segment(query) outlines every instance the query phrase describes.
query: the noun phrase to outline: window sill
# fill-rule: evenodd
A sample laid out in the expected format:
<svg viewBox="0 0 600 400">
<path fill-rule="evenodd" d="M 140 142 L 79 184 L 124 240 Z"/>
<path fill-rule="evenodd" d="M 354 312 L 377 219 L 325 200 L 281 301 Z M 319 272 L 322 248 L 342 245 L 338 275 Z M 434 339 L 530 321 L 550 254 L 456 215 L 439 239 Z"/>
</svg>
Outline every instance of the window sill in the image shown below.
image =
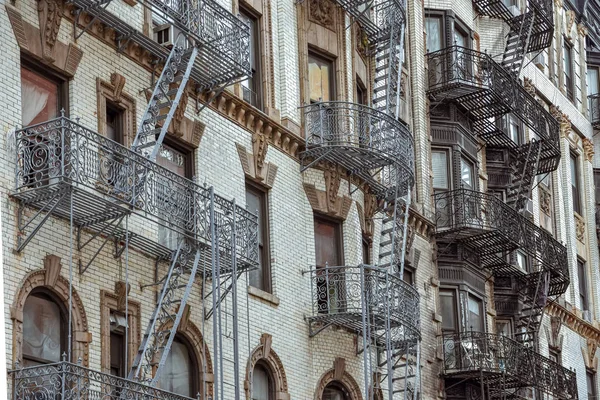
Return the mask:
<svg viewBox="0 0 600 400">
<path fill-rule="evenodd" d="M 253 297 L 264 301 L 274 306 L 278 306 L 280 303 L 280 299 L 276 296 L 275 295 L 262 290 L 252 286 L 248 286 L 247 288 L 248 292 L 249 295 Z"/>
</svg>

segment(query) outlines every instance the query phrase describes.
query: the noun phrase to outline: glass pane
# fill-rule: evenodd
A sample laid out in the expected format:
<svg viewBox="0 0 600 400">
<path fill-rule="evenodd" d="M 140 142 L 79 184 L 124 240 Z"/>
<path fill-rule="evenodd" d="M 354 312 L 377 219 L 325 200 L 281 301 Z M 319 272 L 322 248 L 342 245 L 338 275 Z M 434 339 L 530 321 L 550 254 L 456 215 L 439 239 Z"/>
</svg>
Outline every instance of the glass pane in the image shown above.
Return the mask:
<svg viewBox="0 0 600 400">
<path fill-rule="evenodd" d="M 563 48 L 564 52 L 564 66 L 565 76 L 570 79 L 572 71 L 571 69 L 572 67 L 571 54 L 571 48 L 565 43 Z"/>
<path fill-rule="evenodd" d="M 252 400 L 269 400 L 269 393 L 270 389 L 269 384 L 269 379 L 268 372 L 262 367 L 259 366 L 254 369 L 253 373 L 252 386 Z"/>
<path fill-rule="evenodd" d="M 426 43 L 427 47 L 426 51 L 429 52 L 439 51 L 442 47 L 442 22 L 441 18 L 437 17 L 426 18 L 426 28 L 427 38 Z"/>
<path fill-rule="evenodd" d="M 454 35 L 454 39 L 455 45 L 459 46 L 460 47 L 467 47 L 467 36 L 463 34 L 463 33 L 456 29 L 455 28 Z"/>
<path fill-rule="evenodd" d="M 520 144 L 521 140 L 520 128 L 520 124 L 513 118 L 511 117 L 509 120 L 509 126 L 510 136 L 511 140 L 517 144 Z"/>
<path fill-rule="evenodd" d="M 25 126 L 43 122 L 56 117 L 59 115 L 59 87 L 57 83 L 33 72 L 25 68 L 21 68 L 22 124 Z"/>
<path fill-rule="evenodd" d="M 329 266 L 339 266 L 341 261 L 339 257 L 340 242 L 338 225 L 337 223 L 315 219 L 315 241 L 316 261 L 316 265 L 323 268 L 326 264 Z"/>
<path fill-rule="evenodd" d="M 309 55 L 309 75 L 310 97 L 310 101 L 328 101 L 333 100 L 332 95 L 332 89 L 334 80 L 333 75 L 333 66 L 331 62 L 319 59 Z"/>
<path fill-rule="evenodd" d="M 322 399 L 325 400 L 344 400 L 346 399 L 343 392 L 339 389 L 335 388 L 330 388 L 328 387 L 324 390 Z"/>
<path fill-rule="evenodd" d="M 496 322 L 496 326 L 497 334 L 502 336 L 511 337 L 512 335 L 511 321 L 509 320 L 497 320 Z"/>
<path fill-rule="evenodd" d="M 439 294 L 440 296 L 440 309 L 442 317 L 442 329 L 456 331 L 456 307 L 455 292 L 451 290 L 440 290 Z"/>
<path fill-rule="evenodd" d="M 124 349 L 124 337 L 121 333 L 111 332 L 110 337 L 110 355 L 111 375 L 119 377 L 125 377 L 124 364 L 124 358 L 125 354 Z"/>
<path fill-rule="evenodd" d="M 483 332 L 483 322 L 482 301 L 472 296 L 469 296 L 468 301 L 469 320 L 468 325 L 468 329 L 477 332 Z"/>
<path fill-rule="evenodd" d="M 48 299 L 34 295 L 30 295 L 27 299 L 24 306 L 23 333 L 23 355 L 31 357 L 48 362 L 57 362 L 61 360 L 61 316 L 60 309 L 57 304 Z"/>
<path fill-rule="evenodd" d="M 433 188 L 444 189 L 449 189 L 448 170 L 448 157 L 446 151 L 433 151 L 432 154 L 433 183 Z"/>
<path fill-rule="evenodd" d="M 517 252 L 516 256 L 517 260 L 517 265 L 522 269 L 526 271 L 528 271 L 527 264 L 527 259 L 526 255 L 520 252 Z"/>
<path fill-rule="evenodd" d="M 197 374 L 192 363 L 188 348 L 184 343 L 176 339 L 173 343 L 159 379 L 160 388 L 177 394 L 195 398 L 196 393 L 193 393 L 193 375 Z"/>
<path fill-rule="evenodd" d="M 467 161 L 463 159 L 461 159 L 461 182 L 468 188 L 472 188 L 473 186 L 473 168 L 471 164 Z"/>
<path fill-rule="evenodd" d="M 258 268 L 249 272 L 250 285 L 264 290 L 263 270 L 262 265 L 263 257 L 262 252 L 264 248 L 264 218 L 263 214 L 264 206 L 263 202 L 264 198 L 254 191 L 246 190 L 246 206 L 249 211 L 257 214 L 258 218 L 258 229 L 259 251 L 259 268 Z"/>
<path fill-rule="evenodd" d="M 588 68 L 587 73 L 587 81 L 588 85 L 587 90 L 587 94 L 590 95 L 596 94 L 600 92 L 600 85 L 599 72 L 598 68 Z"/>
<path fill-rule="evenodd" d="M 157 163 L 170 171 L 175 173 L 181 176 L 186 176 L 186 155 L 174 149 L 169 146 L 163 144 L 157 156 Z"/>
</svg>

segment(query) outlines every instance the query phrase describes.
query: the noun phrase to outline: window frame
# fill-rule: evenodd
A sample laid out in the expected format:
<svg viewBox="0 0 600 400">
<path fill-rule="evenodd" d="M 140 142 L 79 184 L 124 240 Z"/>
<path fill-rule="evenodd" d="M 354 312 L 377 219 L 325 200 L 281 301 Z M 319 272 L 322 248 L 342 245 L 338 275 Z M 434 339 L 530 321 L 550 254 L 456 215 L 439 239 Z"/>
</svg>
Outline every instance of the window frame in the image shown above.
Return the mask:
<svg viewBox="0 0 600 400">
<path fill-rule="evenodd" d="M 484 299 L 478 295 L 474 293 L 469 291 L 467 294 L 467 302 L 466 306 L 467 308 L 466 312 L 467 316 L 467 328 L 466 326 L 467 331 L 479 332 L 483 333 L 487 332 L 486 315 L 486 307 Z M 481 330 L 478 331 L 473 329 L 473 325 L 471 323 L 469 301 L 470 299 L 474 299 L 480 306 L 481 320 Z"/>
<path fill-rule="evenodd" d="M 446 178 L 448 183 L 447 188 L 435 187 L 435 174 L 432 180 L 432 187 L 434 192 L 440 192 L 451 191 L 453 188 L 452 157 L 452 153 L 451 149 L 447 148 L 439 147 L 431 147 L 431 153 L 442 153 L 442 152 L 446 154 L 446 171 L 447 175 Z M 433 156 L 432 159 L 432 174 L 434 173 L 433 162 Z"/>
<path fill-rule="evenodd" d="M 589 277 L 588 279 L 587 263 L 578 257 L 577 262 L 578 288 L 579 292 L 580 307 L 582 311 L 590 311 L 590 302 L 588 284 Z"/>
<path fill-rule="evenodd" d="M 465 154 L 461 152 L 460 162 L 459 181 L 461 187 L 465 187 L 470 190 L 477 190 L 476 175 L 476 164 L 469 158 Z M 463 168 L 463 163 L 470 167 L 470 173 L 471 185 L 466 184 L 463 180 L 462 176 Z"/>
<path fill-rule="evenodd" d="M 251 386 L 253 390 L 254 384 L 254 371 L 257 367 L 261 369 L 266 373 L 267 379 L 267 388 L 268 386 L 267 400 L 275 400 L 275 388 L 274 375 L 271 369 L 266 362 L 260 360 L 254 365 L 253 370 Z M 254 393 L 250 392 L 251 399 L 254 399 Z"/>
<path fill-rule="evenodd" d="M 191 341 L 184 334 L 180 333 L 176 333 L 173 342 L 174 343 L 177 341 L 184 345 L 186 347 L 190 361 L 191 367 L 191 371 L 189 371 L 190 381 L 190 394 L 191 392 L 193 397 L 195 393 L 199 393 L 203 395 L 203 386 L 202 378 L 198 379 L 202 371 L 200 365 L 197 355 Z M 164 375 L 159 376 L 158 383 L 159 389 L 160 387 L 160 380 Z M 162 388 L 162 390 L 168 390 Z"/>
<path fill-rule="evenodd" d="M 597 400 L 597 391 L 596 372 L 588 368 L 586 368 L 586 387 L 588 398 L 588 400 Z M 589 383 L 590 379 L 592 383 L 591 388 L 589 384 Z"/>
<path fill-rule="evenodd" d="M 316 240 L 316 223 L 318 219 L 326 223 L 333 224 L 335 225 L 335 230 L 336 234 L 339 239 L 336 251 L 338 259 L 340 261 L 338 266 L 344 266 L 344 252 L 343 229 L 343 221 L 320 213 L 313 213 L 313 225 L 314 223 L 313 233 Z M 326 265 L 318 265 L 316 258 L 316 251 L 315 253 L 315 266 L 318 268 L 324 268 Z"/>
<path fill-rule="evenodd" d="M 106 103 L 105 108 L 105 113 L 106 133 L 108 133 L 109 120 L 109 112 L 115 112 L 116 116 L 115 121 L 116 119 L 115 139 L 111 139 L 118 143 L 126 147 L 125 139 L 127 137 L 125 132 L 126 128 L 125 122 L 126 120 L 126 114 L 127 110 L 125 108 L 121 107 L 115 102 L 109 99 L 105 99 Z"/>
<path fill-rule="evenodd" d="M 162 146 L 166 146 L 178 152 L 183 154 L 185 157 L 184 169 L 184 173 L 183 177 L 187 179 L 192 179 L 194 175 L 195 171 L 195 150 L 189 146 L 184 145 L 177 141 L 173 139 L 167 134 L 164 138 Z"/>
<path fill-rule="evenodd" d="M 263 91 L 262 82 L 263 78 L 262 51 L 262 45 L 261 20 L 262 16 L 253 11 L 249 6 L 241 2 L 239 5 L 239 13 L 242 17 L 252 21 L 254 26 L 250 30 L 254 30 L 255 39 L 253 45 L 255 52 L 254 58 L 255 60 L 255 65 L 250 65 L 251 69 L 253 69 L 253 75 L 248 79 L 251 83 L 252 90 L 256 96 L 255 102 L 250 101 L 250 104 L 262 111 L 264 108 Z"/>
<path fill-rule="evenodd" d="M 439 288 L 439 292 L 438 294 L 440 301 L 440 305 L 439 310 L 442 317 L 441 327 L 442 333 L 460 333 L 461 329 L 459 317 L 460 312 L 459 305 L 459 295 L 457 287 L 446 287 L 444 286 Z M 452 295 L 446 296 L 452 298 L 453 310 L 454 316 L 453 320 L 454 324 L 454 328 L 449 328 L 444 326 L 445 320 L 442 310 L 442 293 L 447 293 Z"/>
<path fill-rule="evenodd" d="M 504 323 L 508 326 L 509 330 L 509 335 L 505 337 L 512 338 L 513 338 L 515 333 L 514 326 L 514 322 L 512 318 L 508 317 L 499 317 L 495 319 L 495 324 L 496 334 L 499 336 L 505 336 L 500 333 L 500 332 L 498 328 L 499 322 L 500 324 Z"/>
<path fill-rule="evenodd" d="M 329 55 L 310 45 L 308 46 L 307 61 L 307 67 L 308 99 L 311 104 L 322 102 L 331 102 L 337 100 L 336 63 L 337 61 L 335 56 Z M 320 100 L 314 100 L 310 98 L 310 64 L 311 58 L 326 64 L 330 64 L 330 74 L 329 78 L 330 82 L 330 99 L 328 100 L 318 99 Z"/>
<path fill-rule="evenodd" d="M 34 59 L 26 56 L 22 54 L 21 59 L 20 68 L 28 70 L 47 79 L 56 83 L 58 88 L 58 102 L 57 106 L 58 110 L 58 117 L 60 117 L 61 110 L 64 110 L 65 117 L 69 117 L 69 111 L 70 107 L 69 100 L 69 79 L 65 76 L 46 66 L 47 65 L 42 65 Z"/>
<path fill-rule="evenodd" d="M 564 86 L 567 98 L 573 103 L 575 99 L 575 84 L 574 67 L 573 46 L 567 38 L 563 38 L 563 72 Z"/>
<path fill-rule="evenodd" d="M 260 267 L 262 270 L 262 283 L 263 287 L 258 289 L 272 294 L 271 257 L 270 246 L 269 201 L 269 192 L 264 188 L 252 182 L 247 180 L 245 186 L 245 191 L 255 194 L 260 200 L 262 208 L 261 212 L 263 225 L 262 239 L 263 243 L 262 249 L 258 248 L 261 254 L 262 265 Z M 254 214 L 255 210 L 249 210 Z"/>
<path fill-rule="evenodd" d="M 581 200 L 580 177 L 580 169 L 579 162 L 580 160 L 579 155 L 574 153 L 575 152 L 570 152 L 570 160 L 571 174 L 571 178 L 575 177 L 575 182 L 573 182 L 573 178 L 571 181 L 571 187 L 572 201 L 573 211 L 582 216 Z"/>
<path fill-rule="evenodd" d="M 426 54 L 431 53 L 442 50 L 447 47 L 446 42 L 446 12 L 438 10 L 427 10 L 426 8 L 425 13 L 424 28 L 426 36 L 425 46 L 426 46 L 425 50 Z M 434 50 L 430 50 L 427 46 L 427 36 L 429 35 L 427 32 L 427 19 L 440 19 L 440 32 L 441 36 L 440 41 L 440 49 Z"/>
</svg>

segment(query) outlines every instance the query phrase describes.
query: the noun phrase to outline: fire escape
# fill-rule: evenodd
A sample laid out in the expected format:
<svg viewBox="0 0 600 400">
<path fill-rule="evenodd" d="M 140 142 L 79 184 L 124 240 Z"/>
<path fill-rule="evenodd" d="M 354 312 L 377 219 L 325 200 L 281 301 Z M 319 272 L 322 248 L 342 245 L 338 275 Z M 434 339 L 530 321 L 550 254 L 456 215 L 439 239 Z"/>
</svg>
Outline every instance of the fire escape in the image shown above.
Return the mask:
<svg viewBox="0 0 600 400">
<path fill-rule="evenodd" d="M 454 45 L 428 54 L 429 95 L 433 104 L 452 103 L 468 116 L 473 125 L 474 134 L 485 142 L 487 149 L 501 149 L 507 153 L 511 174 L 505 202 L 493 195 L 464 189 L 435 194 L 434 199 L 436 210 L 436 237 L 443 243 L 457 243 L 478 257 L 480 265 L 498 278 L 509 278 L 515 281 L 523 304 L 516 322 L 515 340 L 481 332 L 472 332 L 446 335 L 442 338 L 445 358 L 444 373 L 446 378 L 477 381 L 481 394 L 488 398 L 505 398 L 518 395 L 519 389 L 531 387 L 560 399 L 577 399 L 575 374 L 536 353 L 537 335 L 548 298 L 564 294 L 569 284 L 567 249 L 522 214 L 531 194 L 536 176 L 554 171 L 560 161 L 559 124 L 520 84 L 519 78 L 528 54 L 541 51 L 551 44 L 553 33 L 552 2 L 547 0 L 529 0 L 525 11 L 515 17 L 502 0 L 473 0 L 480 14 L 503 19 L 510 28 L 502 61 L 498 63 L 490 55 Z M 514 142 L 507 130 L 507 120 L 513 117 L 529 128 L 531 139 L 525 143 Z M 533 271 L 527 272 L 512 262 L 516 251 L 526 254 L 534 265 Z"/>
<path fill-rule="evenodd" d="M 249 28 L 229 12 L 213 1 L 183 1 L 174 3 L 151 0 L 143 4 L 182 33 L 170 51 L 137 31 L 107 9 L 110 1 L 75 0 L 76 20 L 84 13 L 117 31 L 119 42 L 134 41 L 151 53 L 162 66 L 162 72 L 157 80 L 131 149 L 126 148 L 64 116 L 16 131 L 15 141 L 15 187 L 11 195 L 18 204 L 18 252 L 22 251 L 52 216 L 69 220 L 71 257 L 75 248 L 80 251 L 79 272 L 84 274 L 107 244 L 113 245 L 115 258 L 127 257 L 130 246 L 156 260 L 157 281 L 149 285 L 158 288 L 158 299 L 127 380 L 102 374 L 73 363 L 70 353 L 63 363 L 13 370 L 15 398 L 112 398 L 181 399 L 185 398 L 155 388 L 168 355 L 194 284 L 201 286 L 206 318 L 212 329 L 214 372 L 213 400 L 240 398 L 237 310 L 237 281 L 241 274 L 258 265 L 257 217 L 232 201 L 216 195 L 212 187 L 201 186 L 158 165 L 155 161 L 180 99 L 190 79 L 195 83 L 197 91 L 217 91 L 249 74 Z M 159 238 L 159 230 L 166 230 L 177 239 L 177 246 L 166 245 Z M 223 323 L 231 334 L 223 335 Z M 91 22 L 79 34 L 84 34 Z"/>
<path fill-rule="evenodd" d="M 399 120 L 401 68 L 404 52 L 405 6 L 401 0 L 337 0 L 338 4 L 360 25 L 370 41 L 371 55 L 374 61 L 372 80 L 372 106 L 339 101 L 319 102 L 304 107 L 305 119 L 306 151 L 301 154 L 302 171 L 323 161 L 344 167 L 352 176 L 367 183 L 372 195 L 377 196 L 381 218 L 381 237 L 378 263 L 374 265 L 342 266 L 328 266 L 311 270 L 312 313 L 309 319 L 310 337 L 331 326 L 343 327 L 358 334 L 358 354 L 362 354 L 365 388 L 365 399 L 381 398 L 390 399 L 419 399 L 420 360 L 419 297 L 417 290 L 402 280 L 407 237 L 408 209 L 410 205 L 410 191 L 414 182 L 414 148 L 412 136 L 407 126 Z"/>
</svg>

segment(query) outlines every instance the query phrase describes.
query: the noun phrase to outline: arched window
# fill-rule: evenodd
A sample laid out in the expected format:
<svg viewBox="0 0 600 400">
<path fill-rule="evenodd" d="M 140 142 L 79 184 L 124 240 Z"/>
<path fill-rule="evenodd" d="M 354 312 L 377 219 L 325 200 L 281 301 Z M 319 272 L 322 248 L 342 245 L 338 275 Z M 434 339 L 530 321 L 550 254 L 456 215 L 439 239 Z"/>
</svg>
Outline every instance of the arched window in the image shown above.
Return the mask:
<svg viewBox="0 0 600 400">
<path fill-rule="evenodd" d="M 342 385 L 333 382 L 328 384 L 325 388 L 323 392 L 322 400 L 348 400 L 349 398 L 346 391 Z"/>
<path fill-rule="evenodd" d="M 22 349 L 24 366 L 29 366 L 52 363 L 61 361 L 61 356 L 66 349 L 67 327 L 67 322 L 63 308 L 50 294 L 43 291 L 37 291 L 29 295 L 25 302 L 23 310 L 23 340 Z"/>
<path fill-rule="evenodd" d="M 262 362 L 258 362 L 254 368 L 252 376 L 252 387 L 251 400 L 275 400 L 275 391 L 274 384 L 271 372 L 267 366 Z"/>
<path fill-rule="evenodd" d="M 188 341 L 182 335 L 176 335 L 174 340 L 159 379 L 160 388 L 167 391 L 180 395 L 194 398 L 201 390 L 198 380 L 198 363 L 193 350 Z"/>
</svg>

